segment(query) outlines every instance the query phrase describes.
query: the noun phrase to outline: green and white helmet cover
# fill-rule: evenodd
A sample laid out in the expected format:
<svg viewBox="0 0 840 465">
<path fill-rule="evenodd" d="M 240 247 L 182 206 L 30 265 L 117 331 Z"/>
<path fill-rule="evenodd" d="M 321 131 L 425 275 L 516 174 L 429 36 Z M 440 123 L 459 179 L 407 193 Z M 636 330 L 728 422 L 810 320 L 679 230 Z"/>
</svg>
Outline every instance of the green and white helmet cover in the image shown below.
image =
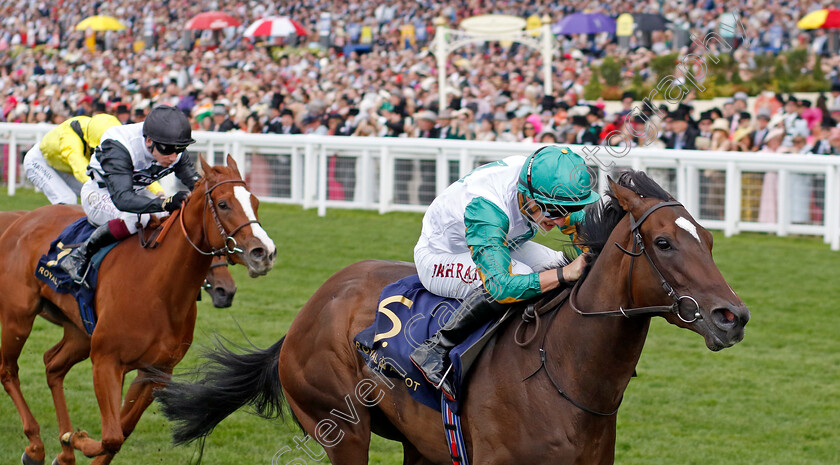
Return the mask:
<svg viewBox="0 0 840 465">
<path fill-rule="evenodd" d="M 517 188 L 519 192 L 535 201 L 546 209 L 559 210 L 555 207 L 577 207 L 594 203 L 600 199 L 600 195 L 593 189 L 595 182 L 582 157 L 566 147 L 546 146 L 533 153 L 521 170 Z"/>
</svg>

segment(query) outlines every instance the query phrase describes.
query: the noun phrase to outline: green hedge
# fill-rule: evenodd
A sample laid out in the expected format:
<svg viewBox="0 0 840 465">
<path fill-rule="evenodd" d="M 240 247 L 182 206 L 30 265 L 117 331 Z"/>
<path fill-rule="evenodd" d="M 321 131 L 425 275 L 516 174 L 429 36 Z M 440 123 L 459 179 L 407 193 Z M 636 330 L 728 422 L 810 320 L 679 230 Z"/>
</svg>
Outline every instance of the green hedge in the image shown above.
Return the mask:
<svg viewBox="0 0 840 465">
<path fill-rule="evenodd" d="M 717 63 L 707 58 L 707 75 L 704 81 L 705 90 L 697 93 L 699 98 L 729 97 L 740 91 L 753 95 L 768 90 L 779 93 L 828 91 L 832 85 L 821 68 L 822 60 L 820 56 L 813 56 L 806 50 L 802 49 L 779 53 L 778 55 L 768 54 L 755 55 L 753 69 L 743 69 L 731 54 L 719 54 Z M 666 77 L 675 73 L 681 57 L 676 53 L 655 57 L 650 63 L 651 77 L 644 81 L 639 69 L 623 70 L 624 62 L 611 57 L 605 58 L 599 68 L 593 68 L 592 80 L 599 81 L 589 83 L 585 89 L 585 99 L 595 99 L 599 96 L 607 100 L 618 100 L 624 91 L 634 91 L 638 100 L 649 95 L 656 84 Z M 695 87 L 689 86 L 689 91 Z"/>
</svg>

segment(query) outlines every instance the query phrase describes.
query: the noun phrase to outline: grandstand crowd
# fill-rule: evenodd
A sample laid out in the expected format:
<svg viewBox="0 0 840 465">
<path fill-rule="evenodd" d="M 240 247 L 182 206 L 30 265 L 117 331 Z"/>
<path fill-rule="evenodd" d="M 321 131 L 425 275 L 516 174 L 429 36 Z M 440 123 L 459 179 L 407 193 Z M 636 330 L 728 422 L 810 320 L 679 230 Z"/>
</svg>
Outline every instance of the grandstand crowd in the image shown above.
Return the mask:
<svg viewBox="0 0 840 465">
<path fill-rule="evenodd" d="M 643 44 L 634 36 L 626 47 L 619 47 L 614 37 L 606 34 L 557 37 L 564 52 L 553 63 L 553 94 L 545 95 L 539 52 L 521 46 L 493 43 L 464 49 L 450 56 L 446 75 L 451 94 L 447 108 L 439 108 L 436 60 L 428 49 L 437 23 L 456 25 L 465 17 L 493 13 L 558 20 L 575 11 L 618 13 L 659 13 L 698 37 L 719 29 L 722 14 L 737 12 L 749 40 L 732 42 L 741 77 L 749 79 L 756 54 L 803 48 L 824 56 L 821 66 L 828 79 L 837 82 L 832 91 L 811 101 L 770 92 L 751 98 L 740 92 L 720 106 L 703 111 L 694 110 L 692 93 L 680 105 L 655 109 L 662 120 L 654 145 L 669 148 L 840 154 L 840 57 L 831 52 L 827 33 L 799 31 L 795 22 L 810 11 L 824 7 L 820 2 L 767 1 L 663 0 L 632 4 L 611 0 L 594 3 L 570 0 L 560 2 L 506 1 L 404 1 L 392 2 L 303 0 L 296 2 L 210 1 L 197 2 L 116 0 L 107 2 L 66 0 L 51 2 L 7 2 L 0 10 L 0 91 L 2 95 L 1 121 L 58 123 L 71 116 L 109 111 L 125 122 L 142 120 L 154 104 L 170 104 L 186 112 L 197 130 L 402 137 L 636 145 L 646 118 L 627 115 L 642 97 L 625 92 L 621 111 L 606 111 L 603 101 L 583 101 L 583 89 L 590 77 L 590 67 L 607 56 L 626 57 L 624 75 L 638 69 L 643 78 L 651 79 L 650 59 L 673 49 L 673 31 L 654 31 Z M 256 18 L 284 14 L 302 23 L 310 32 L 292 52 L 277 54 L 269 43 L 242 38 L 244 29 Z M 225 11 L 240 20 L 243 25 L 218 31 L 189 31 L 183 26 L 190 17 L 207 10 Z M 78 21 L 98 13 L 119 18 L 127 29 L 100 33 L 73 30 Z M 627 137 L 604 138 L 613 131 L 623 131 Z M 683 46 L 680 54 L 694 51 Z"/>
</svg>

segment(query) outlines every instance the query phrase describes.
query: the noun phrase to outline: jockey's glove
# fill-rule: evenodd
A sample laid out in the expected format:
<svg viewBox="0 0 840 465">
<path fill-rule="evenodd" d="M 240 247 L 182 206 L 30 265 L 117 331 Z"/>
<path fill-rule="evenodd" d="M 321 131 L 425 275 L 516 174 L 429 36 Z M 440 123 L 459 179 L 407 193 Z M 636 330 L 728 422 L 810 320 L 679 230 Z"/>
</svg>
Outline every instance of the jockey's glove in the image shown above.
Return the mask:
<svg viewBox="0 0 840 465">
<path fill-rule="evenodd" d="M 187 191 L 180 191 L 175 194 L 163 200 L 161 207 L 167 212 L 171 213 L 181 208 L 181 204 L 185 201 L 190 192 Z"/>
</svg>

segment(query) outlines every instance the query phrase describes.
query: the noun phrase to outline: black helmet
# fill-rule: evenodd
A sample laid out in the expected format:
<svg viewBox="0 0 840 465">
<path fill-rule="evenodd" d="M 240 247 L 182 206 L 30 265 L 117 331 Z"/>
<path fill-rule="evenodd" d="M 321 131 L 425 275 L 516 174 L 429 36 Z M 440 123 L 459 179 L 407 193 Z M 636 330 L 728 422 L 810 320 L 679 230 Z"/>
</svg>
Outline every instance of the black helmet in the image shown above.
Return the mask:
<svg viewBox="0 0 840 465">
<path fill-rule="evenodd" d="M 144 121 L 143 132 L 145 136 L 150 138 L 156 143 L 174 146 L 186 146 L 197 142 L 191 136 L 191 127 L 189 121 L 183 112 L 171 106 L 161 105 L 152 109 Z"/>
</svg>

